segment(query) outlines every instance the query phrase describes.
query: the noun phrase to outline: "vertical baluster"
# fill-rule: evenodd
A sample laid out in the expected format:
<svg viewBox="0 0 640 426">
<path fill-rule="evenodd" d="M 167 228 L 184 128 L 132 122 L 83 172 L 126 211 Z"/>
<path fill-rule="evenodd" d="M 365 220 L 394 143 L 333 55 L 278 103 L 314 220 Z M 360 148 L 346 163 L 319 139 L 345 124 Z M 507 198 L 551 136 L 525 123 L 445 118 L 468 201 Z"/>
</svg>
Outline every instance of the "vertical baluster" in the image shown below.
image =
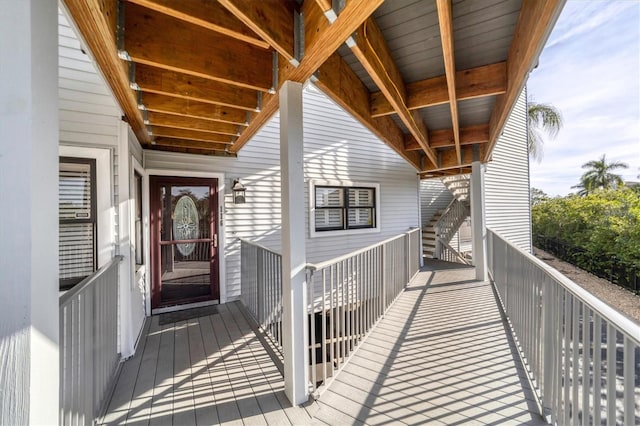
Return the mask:
<svg viewBox="0 0 640 426">
<path fill-rule="evenodd" d="M 564 354 L 563 377 L 563 386 L 564 390 L 563 403 L 564 425 L 569 425 L 571 413 L 570 404 L 570 373 L 571 339 L 572 299 L 573 297 L 567 292 L 565 295 L 565 317 L 564 340 Z"/>
<path fill-rule="evenodd" d="M 594 312 L 594 328 L 593 363 L 593 425 L 601 425 L 601 382 L 602 362 L 601 358 L 602 328 L 602 320 L 599 314 Z"/>
<path fill-rule="evenodd" d="M 636 424 L 635 407 L 635 393 L 634 384 L 635 374 L 634 369 L 636 365 L 636 362 L 634 354 L 634 347 L 633 343 L 629 337 L 624 336 L 623 357 L 623 371 L 624 383 L 623 400 L 624 420 L 624 424 L 629 425 Z"/>
<path fill-rule="evenodd" d="M 308 310 L 310 317 L 310 331 L 309 331 L 311 343 L 311 370 L 312 388 L 315 393 L 317 382 L 317 374 L 316 351 L 316 335 L 315 312 L 315 294 L 313 280 L 309 279 L 308 285 L 308 289 L 310 294 L 310 300 L 308 304 Z"/>
<path fill-rule="evenodd" d="M 321 342 L 322 351 L 321 349 L 322 363 L 322 383 L 326 385 L 327 377 L 327 368 L 326 370 L 327 354 L 326 348 L 327 342 L 327 336 L 326 329 L 327 325 L 326 316 L 327 309 L 326 302 L 326 269 L 322 269 L 322 303 L 321 307 L 322 317 L 322 331 Z"/>
<path fill-rule="evenodd" d="M 606 383 L 607 389 L 606 393 L 607 401 L 607 425 L 616 425 L 616 343 L 616 331 L 614 325 L 608 322 L 607 327 L 607 349 L 606 354 L 607 358 L 606 362 L 607 366 L 606 373 Z"/>
<path fill-rule="evenodd" d="M 345 305 L 344 265 L 345 264 L 341 260 L 338 265 L 340 290 L 340 315 L 339 319 L 340 323 L 340 331 L 341 353 L 341 361 L 338 366 L 338 369 L 340 369 L 345 360 L 346 349 L 345 332 L 345 313 L 344 309 Z"/>
<path fill-rule="evenodd" d="M 590 380 L 592 367 L 590 354 L 591 344 L 590 330 L 591 325 L 590 320 L 591 313 L 589 308 L 583 304 L 582 311 L 582 375 L 582 425 L 586 426 L 590 424 L 590 409 L 589 399 L 591 392 Z"/>
<path fill-rule="evenodd" d="M 336 361 L 336 353 L 337 335 L 335 327 L 338 325 L 335 323 L 337 314 L 336 307 L 337 303 L 334 302 L 337 296 L 337 292 L 334 285 L 335 283 L 334 277 L 335 273 L 335 265 L 331 265 L 329 270 L 330 278 L 330 306 L 331 310 L 330 317 L 330 344 L 331 366 L 331 377 L 335 376 L 334 368 L 334 364 Z"/>
</svg>

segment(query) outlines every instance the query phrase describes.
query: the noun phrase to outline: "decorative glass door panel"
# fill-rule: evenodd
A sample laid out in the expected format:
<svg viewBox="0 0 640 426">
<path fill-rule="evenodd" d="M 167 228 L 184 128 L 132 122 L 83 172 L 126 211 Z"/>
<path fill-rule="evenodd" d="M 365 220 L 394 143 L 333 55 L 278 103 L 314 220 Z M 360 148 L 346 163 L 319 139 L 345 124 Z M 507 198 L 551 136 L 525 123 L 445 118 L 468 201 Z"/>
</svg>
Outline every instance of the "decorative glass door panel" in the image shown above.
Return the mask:
<svg viewBox="0 0 640 426">
<path fill-rule="evenodd" d="M 217 207 L 216 181 L 212 179 L 158 178 L 151 179 L 153 196 L 152 205 L 152 231 L 154 235 L 154 269 L 152 302 L 154 307 L 158 307 L 217 299 L 219 295 L 217 271 L 217 252 L 216 217 Z"/>
</svg>

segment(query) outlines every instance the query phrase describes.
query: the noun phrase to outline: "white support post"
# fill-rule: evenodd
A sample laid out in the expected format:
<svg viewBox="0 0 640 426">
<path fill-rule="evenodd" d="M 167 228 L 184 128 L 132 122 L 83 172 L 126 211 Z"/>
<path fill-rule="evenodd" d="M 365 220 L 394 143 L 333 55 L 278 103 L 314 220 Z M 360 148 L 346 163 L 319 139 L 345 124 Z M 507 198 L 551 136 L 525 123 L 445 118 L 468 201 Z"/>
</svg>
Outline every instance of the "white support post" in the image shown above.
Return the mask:
<svg viewBox="0 0 640 426">
<path fill-rule="evenodd" d="M 135 338 L 132 321 L 132 284 L 135 280 L 135 247 L 132 243 L 131 220 L 132 205 L 131 178 L 133 167 L 130 161 L 128 134 L 128 125 L 123 121 L 119 121 L 118 188 L 118 253 L 124 257 L 119 266 L 118 284 L 119 310 L 118 320 L 120 333 L 120 340 L 119 347 L 121 356 L 125 359 L 134 355 Z"/>
<path fill-rule="evenodd" d="M 308 400 L 308 364 L 307 297 L 305 239 L 305 208 L 304 192 L 302 90 L 304 85 L 287 80 L 280 89 L 280 149 L 281 173 L 282 253 L 283 335 L 284 369 L 285 393 L 293 405 L 300 405 Z"/>
<path fill-rule="evenodd" d="M 0 142 L 0 310 L 0 424 L 57 424 L 59 412 L 59 290 L 58 273 L 58 0 L 0 0 Z"/>
<path fill-rule="evenodd" d="M 471 213 L 472 235 L 473 262 L 476 272 L 476 279 L 482 281 L 488 280 L 486 252 L 486 236 L 484 198 L 484 173 L 482 165 L 479 161 L 472 162 L 471 187 Z"/>
</svg>

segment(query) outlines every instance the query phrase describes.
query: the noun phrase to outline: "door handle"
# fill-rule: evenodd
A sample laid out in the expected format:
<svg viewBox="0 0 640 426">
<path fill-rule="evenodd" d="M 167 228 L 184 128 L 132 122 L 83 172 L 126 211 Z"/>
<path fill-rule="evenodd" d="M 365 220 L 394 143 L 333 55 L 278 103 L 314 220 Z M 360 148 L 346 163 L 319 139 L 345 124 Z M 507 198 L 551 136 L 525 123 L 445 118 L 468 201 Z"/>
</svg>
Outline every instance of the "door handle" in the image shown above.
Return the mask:
<svg viewBox="0 0 640 426">
<path fill-rule="evenodd" d="M 217 248 L 218 246 L 218 234 L 214 234 L 214 239 L 213 244 L 214 242 L 214 248 Z"/>
</svg>

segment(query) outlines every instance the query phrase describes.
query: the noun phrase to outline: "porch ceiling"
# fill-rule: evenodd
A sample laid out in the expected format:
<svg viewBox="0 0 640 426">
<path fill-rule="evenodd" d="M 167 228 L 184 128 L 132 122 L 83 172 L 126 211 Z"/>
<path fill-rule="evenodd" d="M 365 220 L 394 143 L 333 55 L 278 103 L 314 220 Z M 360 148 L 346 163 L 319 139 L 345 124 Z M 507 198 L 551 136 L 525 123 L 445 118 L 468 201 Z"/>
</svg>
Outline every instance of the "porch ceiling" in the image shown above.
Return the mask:
<svg viewBox="0 0 640 426">
<path fill-rule="evenodd" d="M 298 0 L 189 0 L 64 0 L 64 3 L 112 89 L 141 145 L 148 149 L 215 155 L 235 155 L 278 109 L 277 90 L 285 80 L 304 82 L 309 79 L 397 152 L 426 177 L 469 172 L 473 159 L 488 160 L 508 115 L 561 10 L 565 0 L 393 0 L 383 4 L 383 0 Z M 332 10 L 332 3 L 345 5 L 341 10 Z"/>
</svg>

